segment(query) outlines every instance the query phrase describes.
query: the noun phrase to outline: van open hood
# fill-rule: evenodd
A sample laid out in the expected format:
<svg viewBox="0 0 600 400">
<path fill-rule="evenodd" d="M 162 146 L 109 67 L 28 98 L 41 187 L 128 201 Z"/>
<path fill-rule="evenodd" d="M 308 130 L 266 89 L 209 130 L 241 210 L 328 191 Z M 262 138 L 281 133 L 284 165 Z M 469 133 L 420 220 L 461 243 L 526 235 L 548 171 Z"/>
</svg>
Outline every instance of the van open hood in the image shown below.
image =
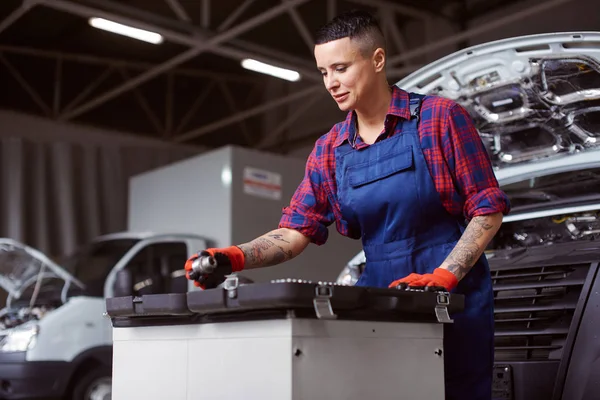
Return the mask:
<svg viewBox="0 0 600 400">
<path fill-rule="evenodd" d="M 498 181 L 510 198 L 512 207 L 506 222 L 581 212 L 600 210 L 600 32 L 570 32 L 534 35 L 501 40 L 471 47 L 447 56 L 416 71 L 396 84 L 404 90 L 450 98 L 464 106 L 470 114 L 490 155 Z"/>
<path fill-rule="evenodd" d="M 13 300 L 23 300 L 30 301 L 35 292 L 37 296 L 43 292 L 42 288 L 49 289 L 48 284 L 52 284 L 52 290 L 58 291 L 57 295 L 63 297 L 69 287 L 73 285 L 83 288 L 83 284 L 72 275 L 55 263 L 41 252 L 24 244 L 8 238 L 0 238 L 0 285 L 9 295 L 7 306 Z M 38 289 L 34 290 L 38 282 Z"/>
<path fill-rule="evenodd" d="M 501 168 L 600 149 L 600 32 L 573 32 L 534 35 L 501 40 L 468 48 L 445 57 L 418 70 L 396 84 L 404 90 L 427 94 L 434 94 L 453 99 L 465 107 L 472 116 L 495 166 Z M 600 161 L 600 151 L 596 156 Z"/>
</svg>

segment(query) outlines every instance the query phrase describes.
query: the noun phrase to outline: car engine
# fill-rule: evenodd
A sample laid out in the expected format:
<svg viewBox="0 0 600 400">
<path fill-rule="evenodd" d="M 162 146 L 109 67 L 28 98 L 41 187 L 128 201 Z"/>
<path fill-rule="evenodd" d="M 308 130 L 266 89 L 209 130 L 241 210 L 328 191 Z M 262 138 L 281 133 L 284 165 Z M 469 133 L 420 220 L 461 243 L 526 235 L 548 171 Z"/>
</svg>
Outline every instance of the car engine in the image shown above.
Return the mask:
<svg viewBox="0 0 600 400">
<path fill-rule="evenodd" d="M 573 241 L 592 240 L 596 240 L 600 239 L 600 212 L 591 212 L 569 215 L 564 215 L 525 220 L 504 224 L 488 248 L 496 250 L 548 245 Z"/>
<path fill-rule="evenodd" d="M 511 214 L 517 214 L 517 218 L 502 225 L 500 230 L 489 247 L 495 249 L 508 249 L 574 241 L 591 240 L 600 239 L 600 190 L 600 168 L 586 168 L 545 176 L 541 176 L 503 186 L 504 190 L 510 198 L 512 209 Z M 565 213 L 560 212 L 567 206 L 571 208 L 587 208 L 588 211 Z M 532 211 L 550 214 L 542 217 L 531 218 L 527 213 Z"/>
<path fill-rule="evenodd" d="M 73 284 L 61 276 L 52 262 L 41 253 L 23 244 L 7 238 L 0 238 L 0 287 L 8 293 L 6 306 L 0 310 L 0 330 L 12 328 L 33 320 L 40 320 L 49 312 L 63 305 L 63 295 L 64 289 L 77 288 L 78 284 Z"/>
<path fill-rule="evenodd" d="M 36 306 L 34 307 L 26 307 L 4 308 L 0 313 L 0 330 L 3 330 L 16 327 L 32 320 L 41 320 L 48 312 L 53 310 L 55 307 L 47 306 Z"/>
</svg>

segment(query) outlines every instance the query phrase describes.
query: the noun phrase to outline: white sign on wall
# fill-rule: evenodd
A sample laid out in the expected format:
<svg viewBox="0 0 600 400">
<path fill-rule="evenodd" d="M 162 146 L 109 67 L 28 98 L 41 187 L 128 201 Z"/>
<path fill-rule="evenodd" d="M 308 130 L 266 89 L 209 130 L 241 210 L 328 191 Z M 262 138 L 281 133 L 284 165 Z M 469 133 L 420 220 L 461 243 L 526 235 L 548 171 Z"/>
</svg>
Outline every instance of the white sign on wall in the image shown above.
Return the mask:
<svg viewBox="0 0 600 400">
<path fill-rule="evenodd" d="M 282 179 L 281 174 L 273 172 L 250 167 L 245 167 L 243 177 L 244 189 L 244 193 L 260 197 L 268 198 L 274 200 L 281 200 L 281 187 Z"/>
</svg>

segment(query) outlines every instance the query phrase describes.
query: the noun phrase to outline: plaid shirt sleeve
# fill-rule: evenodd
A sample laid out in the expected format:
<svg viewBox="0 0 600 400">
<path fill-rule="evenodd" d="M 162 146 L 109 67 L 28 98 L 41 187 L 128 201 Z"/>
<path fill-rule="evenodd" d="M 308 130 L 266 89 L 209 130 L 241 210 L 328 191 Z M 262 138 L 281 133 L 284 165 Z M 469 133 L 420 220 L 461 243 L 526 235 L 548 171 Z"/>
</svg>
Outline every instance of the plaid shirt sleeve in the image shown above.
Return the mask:
<svg viewBox="0 0 600 400">
<path fill-rule="evenodd" d="M 311 239 L 314 244 L 321 245 L 327 241 L 329 231 L 328 226 L 334 222 L 335 217 L 326 192 L 326 179 L 323 172 L 327 162 L 331 160 L 323 155 L 323 137 L 316 144 L 307 160 L 304 177 L 291 199 L 289 206 L 284 208 L 278 228 L 287 228 L 294 229 Z"/>
<path fill-rule="evenodd" d="M 455 188 L 453 192 L 460 197 L 462 201 L 454 201 L 455 206 L 462 205 L 462 214 L 469 220 L 476 216 L 485 215 L 501 212 L 506 215 L 510 209 L 510 203 L 506 194 L 501 190 L 494 174 L 488 154 L 468 112 L 459 103 L 452 103 L 448 110 L 443 129 L 441 143 L 445 160 L 450 170 Z"/>
</svg>

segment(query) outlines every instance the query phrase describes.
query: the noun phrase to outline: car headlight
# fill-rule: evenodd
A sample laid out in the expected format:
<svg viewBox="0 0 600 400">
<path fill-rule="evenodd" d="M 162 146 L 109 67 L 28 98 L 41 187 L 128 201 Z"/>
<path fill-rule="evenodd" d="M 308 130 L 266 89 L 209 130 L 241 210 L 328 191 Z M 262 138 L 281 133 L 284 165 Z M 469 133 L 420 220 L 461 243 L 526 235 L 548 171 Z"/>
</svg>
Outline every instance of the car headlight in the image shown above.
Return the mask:
<svg viewBox="0 0 600 400">
<path fill-rule="evenodd" d="M 359 279 L 361 275 L 363 270 L 362 265 L 350 265 L 350 264 L 345 267 L 338 276 L 336 283 L 341 285 L 354 286 Z"/>
<path fill-rule="evenodd" d="M 10 329 L 7 334 L 0 342 L 0 352 L 17 352 L 26 351 L 34 347 L 36 342 L 37 336 L 39 332 L 39 326 L 36 324 L 27 324 Z"/>
</svg>

